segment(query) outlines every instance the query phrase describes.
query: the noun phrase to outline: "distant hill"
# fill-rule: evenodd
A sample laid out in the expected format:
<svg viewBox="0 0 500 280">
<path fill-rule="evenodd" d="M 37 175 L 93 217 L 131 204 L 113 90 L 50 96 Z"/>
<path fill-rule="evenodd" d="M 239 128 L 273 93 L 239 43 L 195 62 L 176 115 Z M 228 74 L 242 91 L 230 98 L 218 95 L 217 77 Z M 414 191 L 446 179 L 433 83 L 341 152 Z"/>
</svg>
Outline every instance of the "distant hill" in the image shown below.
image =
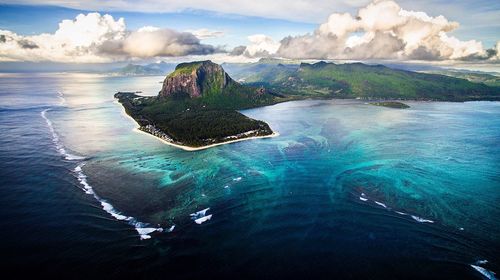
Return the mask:
<svg viewBox="0 0 500 280">
<path fill-rule="evenodd" d="M 245 83 L 256 86 L 263 86 L 273 91 L 282 92 L 296 96 L 323 98 L 351 98 L 374 99 L 403 99 L 426 100 L 453 101 L 482 100 L 500 100 L 500 88 L 471 82 L 467 80 L 441 75 L 414 72 L 389 68 L 382 65 L 368 65 L 361 63 L 339 64 L 320 62 L 314 64 L 302 63 L 297 68 L 281 64 L 273 65 L 268 65 L 258 72 L 245 78 Z"/>
<path fill-rule="evenodd" d="M 288 60 L 274 59 L 267 59 L 262 58 L 258 62 L 252 63 L 223 63 L 222 66 L 236 81 L 245 83 L 248 78 L 260 73 L 266 72 L 273 69 L 279 65 L 286 67 L 291 69 L 290 70 L 296 69 L 300 66 L 300 62 Z"/>
<path fill-rule="evenodd" d="M 160 75 L 165 75 L 173 71 L 176 65 L 164 62 L 159 63 L 154 63 L 143 65 L 129 64 L 119 69 L 112 71 L 112 74 L 127 76 L 133 76 L 137 75 L 137 76 Z"/>
<path fill-rule="evenodd" d="M 483 72 L 468 71 L 462 70 L 433 70 L 431 71 L 425 71 L 425 73 L 443 75 L 467 80 L 471 82 L 478 83 L 483 83 L 490 86 L 500 87 L 500 75 L 495 75 Z"/>
</svg>

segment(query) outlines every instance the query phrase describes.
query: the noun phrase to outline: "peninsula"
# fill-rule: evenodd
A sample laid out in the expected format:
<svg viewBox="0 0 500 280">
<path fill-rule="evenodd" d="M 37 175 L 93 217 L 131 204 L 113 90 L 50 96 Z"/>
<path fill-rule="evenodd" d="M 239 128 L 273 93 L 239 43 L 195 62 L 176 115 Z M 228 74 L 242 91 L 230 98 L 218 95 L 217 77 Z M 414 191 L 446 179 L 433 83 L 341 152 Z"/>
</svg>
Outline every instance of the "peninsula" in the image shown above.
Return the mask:
<svg viewBox="0 0 500 280">
<path fill-rule="evenodd" d="M 157 96 L 150 97 L 140 96 L 132 92 L 117 92 L 114 97 L 124 106 L 126 113 L 132 117 L 139 125 L 139 130 L 157 137 L 169 144 L 188 150 L 197 150 L 221 144 L 255 138 L 271 137 L 276 135 L 266 122 L 252 119 L 242 114 L 236 110 L 246 109 L 273 104 L 287 99 L 260 87 L 254 87 L 242 85 L 233 80 L 224 70 L 221 66 L 210 61 L 201 61 L 179 64 L 172 73 L 165 78 L 162 88 Z"/>
<path fill-rule="evenodd" d="M 421 73 L 394 69 L 379 65 L 368 65 L 360 63 L 342 64 L 319 62 L 314 64 L 286 65 L 272 61 L 248 66 L 242 66 L 236 71 L 245 84 L 241 84 L 232 79 L 221 66 L 210 61 L 199 61 L 178 64 L 174 71 L 165 78 L 162 88 L 157 96 L 150 97 L 140 96 L 133 92 L 120 92 L 114 95 L 124 107 L 126 112 L 139 124 L 139 130 L 159 138 L 169 144 L 188 150 L 197 150 L 221 144 L 255 138 L 276 136 L 266 122 L 252 119 L 242 114 L 238 110 L 270 105 L 286 101 L 311 98 L 316 99 L 347 98 L 375 101 L 371 105 L 401 109 L 410 108 L 406 104 L 392 100 L 452 101 L 456 102 L 486 100 L 500 100 L 500 87 L 471 82 L 467 80 L 442 75 Z"/>
</svg>

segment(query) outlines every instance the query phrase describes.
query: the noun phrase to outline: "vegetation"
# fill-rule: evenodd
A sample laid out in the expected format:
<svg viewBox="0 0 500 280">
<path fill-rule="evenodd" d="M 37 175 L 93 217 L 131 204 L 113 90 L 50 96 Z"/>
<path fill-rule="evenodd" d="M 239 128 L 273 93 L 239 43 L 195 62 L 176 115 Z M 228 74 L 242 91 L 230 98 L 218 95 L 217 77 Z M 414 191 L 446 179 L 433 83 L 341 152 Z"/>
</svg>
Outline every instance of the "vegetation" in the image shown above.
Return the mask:
<svg viewBox="0 0 500 280">
<path fill-rule="evenodd" d="M 492 74 L 481 72 L 462 71 L 450 70 L 437 70 L 433 71 L 427 71 L 426 73 L 443 75 L 458 78 L 467 80 L 471 82 L 478 83 L 482 83 L 489 86 L 500 87 L 500 77 Z"/>
<path fill-rule="evenodd" d="M 197 62 L 181 63 L 179 64 L 172 73 L 169 74 L 168 77 L 172 77 L 184 74 L 189 75 L 201 66 L 203 62 L 201 61 L 195 61 Z"/>
<path fill-rule="evenodd" d="M 379 65 L 368 65 L 360 63 L 344 64 L 338 64 L 322 62 L 312 64 L 302 63 L 298 68 L 280 64 L 268 66 L 260 72 L 249 76 L 245 79 L 246 83 L 257 86 L 264 86 L 279 92 L 285 92 L 293 96 L 321 98 L 345 98 L 378 99 L 427 100 L 450 101 L 491 100 L 500 100 L 500 88 L 487 86 L 483 84 L 473 83 L 466 80 L 442 75 L 428 74 L 394 69 Z"/>
<path fill-rule="evenodd" d="M 282 64 L 274 60 L 269 62 L 250 64 L 252 74 L 245 76 L 246 85 L 240 84 L 227 75 L 222 67 L 209 61 L 204 61 L 179 64 L 176 68 L 165 80 L 159 95 L 155 97 L 143 97 L 130 93 L 118 93 L 114 96 L 122 103 L 126 111 L 140 124 L 141 129 L 170 142 L 197 147 L 247 137 L 268 135 L 273 133 L 266 123 L 248 118 L 235 110 L 258 107 L 295 99 L 314 98 L 355 98 L 369 100 L 377 99 L 461 101 L 476 100 L 500 100 L 500 88 L 448 76 L 413 72 L 393 69 L 380 65 L 366 65 L 361 63 L 337 64 L 322 62 L 311 64 Z M 388 101 L 370 103 L 374 105 L 395 108 L 409 108 L 402 102 Z M 242 75 L 247 71 L 243 70 L 238 73 Z"/>
<path fill-rule="evenodd" d="M 249 118 L 235 110 L 270 104 L 274 99 L 245 98 L 244 92 L 237 92 L 232 96 L 228 93 L 192 99 L 187 98 L 182 99 L 151 97 L 142 97 L 132 93 L 121 92 L 114 95 L 125 108 L 126 112 L 136 120 L 142 128 L 152 125 L 168 135 L 174 143 L 196 147 L 222 142 L 235 139 L 227 137 L 234 136 L 240 138 L 269 135 L 274 133 L 265 122 Z M 253 133 L 243 134 L 252 130 Z"/>
<path fill-rule="evenodd" d="M 410 106 L 406 104 L 399 102 L 389 101 L 385 101 L 387 102 L 374 102 L 370 103 L 371 105 L 378 106 L 393 108 L 402 109 L 410 108 Z"/>
<path fill-rule="evenodd" d="M 143 65 L 129 64 L 119 69 L 112 71 L 111 70 L 111 74 L 130 76 L 141 75 L 139 76 L 154 75 L 164 75 L 170 72 L 174 69 L 175 65 L 163 62 L 158 63 L 154 63 Z"/>
</svg>

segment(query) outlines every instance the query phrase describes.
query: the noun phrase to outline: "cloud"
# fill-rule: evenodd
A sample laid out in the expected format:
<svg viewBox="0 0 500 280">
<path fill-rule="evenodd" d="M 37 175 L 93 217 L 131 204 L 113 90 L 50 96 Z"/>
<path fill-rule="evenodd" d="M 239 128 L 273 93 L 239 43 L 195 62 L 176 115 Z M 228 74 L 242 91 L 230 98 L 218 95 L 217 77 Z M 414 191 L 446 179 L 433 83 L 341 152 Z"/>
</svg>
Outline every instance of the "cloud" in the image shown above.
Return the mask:
<svg viewBox="0 0 500 280">
<path fill-rule="evenodd" d="M 213 30 L 211 30 L 204 28 L 200 29 L 194 30 L 187 30 L 186 32 L 192 33 L 195 36 L 200 40 L 204 40 L 206 39 L 223 37 L 225 35 L 223 31 Z"/>
<path fill-rule="evenodd" d="M 281 45 L 275 55 L 288 58 L 341 59 L 405 59 L 428 60 L 451 60 L 486 59 L 499 58 L 491 53 L 495 51 L 484 49 L 482 43 L 475 40 L 462 41 L 448 34 L 458 28 L 459 23 L 450 21 L 443 16 L 432 17 L 423 12 L 408 11 L 401 8 L 396 2 L 388 0 L 376 0 L 359 10 L 356 16 L 346 13 L 334 13 L 311 34 L 285 38 L 281 41 Z"/>
<path fill-rule="evenodd" d="M 238 56 L 243 55 L 247 47 L 242 45 L 235 47 L 230 51 L 229 55 L 234 56 Z"/>
<path fill-rule="evenodd" d="M 229 54 L 233 56 L 244 56 L 248 58 L 265 57 L 270 57 L 271 55 L 276 53 L 280 46 L 280 43 L 275 41 L 269 36 L 261 34 L 254 34 L 256 35 L 251 35 L 247 37 L 250 44 L 246 46 L 238 46 L 233 49 Z"/>
<path fill-rule="evenodd" d="M 210 45 L 201 44 L 198 38 L 191 33 L 185 32 L 179 32 L 169 29 L 162 29 L 148 26 L 127 34 L 124 38 L 113 41 L 108 41 L 99 48 L 101 54 L 118 55 L 124 55 L 136 58 L 147 58 L 169 56 L 202 55 L 214 53 L 217 49 Z"/>
<path fill-rule="evenodd" d="M 80 14 L 73 20 L 63 20 L 54 34 L 45 33 L 32 36 L 23 36 L 7 30 L 0 30 L 0 61 L 44 61 L 90 63 L 108 62 L 133 58 L 145 58 L 210 54 L 218 51 L 214 46 L 199 43 L 201 42 L 194 34 L 187 32 L 180 32 L 170 29 L 147 26 L 135 31 L 128 31 L 123 18 L 116 20 L 111 15 L 101 15 L 97 13 L 90 13 L 86 15 Z"/>
</svg>

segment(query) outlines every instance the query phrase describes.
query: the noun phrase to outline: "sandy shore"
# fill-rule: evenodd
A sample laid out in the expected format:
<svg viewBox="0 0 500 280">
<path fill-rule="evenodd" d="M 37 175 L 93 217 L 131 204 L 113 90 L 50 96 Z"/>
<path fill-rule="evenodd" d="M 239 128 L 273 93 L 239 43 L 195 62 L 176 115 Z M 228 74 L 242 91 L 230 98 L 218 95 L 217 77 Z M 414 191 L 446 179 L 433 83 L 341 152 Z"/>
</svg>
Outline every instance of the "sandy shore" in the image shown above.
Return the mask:
<svg viewBox="0 0 500 280">
<path fill-rule="evenodd" d="M 168 145 L 188 151 L 197 151 L 207 149 L 218 146 L 248 140 L 258 139 L 265 138 L 270 138 L 279 136 L 279 132 L 273 132 L 272 134 L 263 136 L 258 136 L 248 137 L 232 140 L 226 141 L 205 146 L 197 147 L 186 146 L 173 143 L 160 138 L 139 129 L 140 127 L 138 123 L 130 116 L 126 113 L 125 109 L 122 104 L 121 104 L 116 100 L 114 100 L 114 103 L 118 104 L 121 108 L 122 115 L 130 119 L 134 123 L 134 127 L 133 132 L 145 134 L 154 138 Z"/>
<path fill-rule="evenodd" d="M 218 146 L 248 140 L 266 138 L 270 138 L 274 137 L 279 136 L 279 133 L 275 132 L 269 135 L 261 136 L 246 137 L 244 138 L 226 141 L 205 146 L 197 147 L 186 146 L 173 143 L 160 138 L 141 130 L 138 128 L 134 128 L 134 132 L 146 134 L 147 135 L 153 137 L 158 140 L 168 145 L 185 150 L 186 151 L 197 151 L 207 149 Z"/>
</svg>

